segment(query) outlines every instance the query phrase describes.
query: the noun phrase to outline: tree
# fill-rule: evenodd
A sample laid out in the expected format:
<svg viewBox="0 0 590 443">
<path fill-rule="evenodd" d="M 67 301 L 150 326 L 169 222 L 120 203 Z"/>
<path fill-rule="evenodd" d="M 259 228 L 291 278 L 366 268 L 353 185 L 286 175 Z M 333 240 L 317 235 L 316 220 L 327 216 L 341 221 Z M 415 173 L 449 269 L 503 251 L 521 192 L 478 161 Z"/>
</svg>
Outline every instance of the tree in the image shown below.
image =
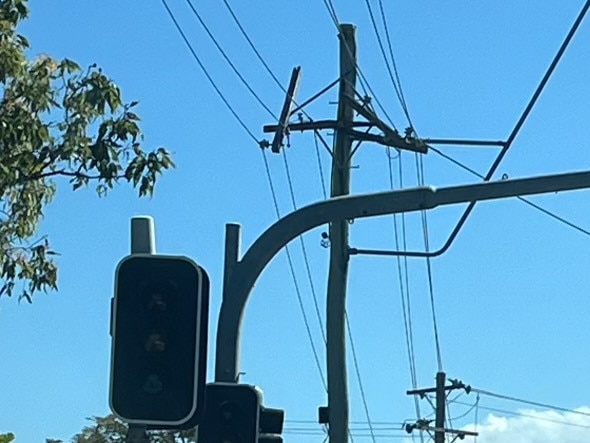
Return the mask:
<svg viewBox="0 0 590 443">
<path fill-rule="evenodd" d="M 11 443 L 15 438 L 14 434 L 10 433 L 5 433 L 7 434 L 0 434 L 0 443 Z"/>
<path fill-rule="evenodd" d="M 134 111 L 137 102 L 124 103 L 119 88 L 95 64 L 84 70 L 70 59 L 57 60 L 45 55 L 30 59 L 26 57 L 30 42 L 17 32 L 17 27 L 29 14 L 27 0 L 0 0 L 0 296 L 17 294 L 31 303 L 34 293 L 57 289 L 57 266 L 52 257 L 56 252 L 52 249 L 46 236 L 41 236 L 37 233 L 45 206 L 51 202 L 56 193 L 58 181 L 68 180 L 75 190 L 93 183 L 99 196 L 103 196 L 120 181 L 127 182 L 137 189 L 140 197 L 152 195 L 157 177 L 161 172 L 174 166 L 168 151 L 161 147 L 151 152 L 144 151 L 141 145 L 142 135 L 138 125 L 139 117 Z"/>
<path fill-rule="evenodd" d="M 127 430 L 127 425 L 113 415 L 109 415 L 105 417 L 94 417 L 90 419 L 93 424 L 83 428 L 81 432 L 77 434 L 71 439 L 71 443 L 124 443 Z M 197 442 L 194 430 L 182 431 L 149 431 L 149 443 L 193 443 Z M 64 443 L 59 440 L 46 439 L 46 443 Z"/>
</svg>

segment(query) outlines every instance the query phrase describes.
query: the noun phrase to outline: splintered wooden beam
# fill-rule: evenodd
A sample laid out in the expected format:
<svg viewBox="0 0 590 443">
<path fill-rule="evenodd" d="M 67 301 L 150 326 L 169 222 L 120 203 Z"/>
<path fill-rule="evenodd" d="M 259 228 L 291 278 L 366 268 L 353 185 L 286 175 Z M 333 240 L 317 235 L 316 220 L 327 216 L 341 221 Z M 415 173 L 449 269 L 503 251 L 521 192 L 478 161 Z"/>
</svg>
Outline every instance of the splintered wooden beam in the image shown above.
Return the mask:
<svg viewBox="0 0 590 443">
<path fill-rule="evenodd" d="M 395 130 L 391 128 L 384 122 L 371 110 L 360 104 L 353 98 L 345 94 L 344 99 L 348 102 L 351 107 L 373 125 L 382 131 L 384 135 L 380 140 L 369 140 L 400 149 L 423 153 L 427 153 L 428 147 L 426 144 L 419 142 L 409 142 Z"/>
<path fill-rule="evenodd" d="M 288 122 L 294 103 L 294 98 L 298 89 L 301 72 L 301 67 L 295 67 L 292 71 L 291 77 L 284 104 L 279 118 L 277 132 L 276 130 L 271 146 L 272 153 L 279 153 L 280 149 L 283 145 L 283 140 L 286 134 L 288 127 Z"/>
</svg>

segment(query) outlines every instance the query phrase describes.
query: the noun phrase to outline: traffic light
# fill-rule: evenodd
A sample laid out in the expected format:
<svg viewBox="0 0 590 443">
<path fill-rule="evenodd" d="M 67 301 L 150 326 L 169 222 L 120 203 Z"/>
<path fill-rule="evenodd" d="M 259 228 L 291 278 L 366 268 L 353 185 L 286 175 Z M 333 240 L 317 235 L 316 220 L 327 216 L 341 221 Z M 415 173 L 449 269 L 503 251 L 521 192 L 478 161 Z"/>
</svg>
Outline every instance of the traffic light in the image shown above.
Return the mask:
<svg viewBox="0 0 590 443">
<path fill-rule="evenodd" d="M 205 401 L 205 411 L 198 429 L 199 442 L 206 443 L 257 443 L 259 431 L 259 421 L 261 402 L 260 392 L 254 387 L 249 385 L 226 383 L 211 383 L 206 386 Z"/>
<path fill-rule="evenodd" d="M 120 262 L 116 271 L 112 318 L 112 341 L 110 405 L 114 413 L 128 423 L 147 425 L 152 428 L 169 427 L 181 428 L 194 426 L 204 403 L 209 285 L 209 280 L 205 271 L 191 260 L 185 257 L 154 255 L 131 255 Z"/>
<path fill-rule="evenodd" d="M 282 443 L 282 437 L 279 435 L 283 432 L 284 416 L 284 410 L 261 406 L 260 410 L 258 443 Z"/>
</svg>

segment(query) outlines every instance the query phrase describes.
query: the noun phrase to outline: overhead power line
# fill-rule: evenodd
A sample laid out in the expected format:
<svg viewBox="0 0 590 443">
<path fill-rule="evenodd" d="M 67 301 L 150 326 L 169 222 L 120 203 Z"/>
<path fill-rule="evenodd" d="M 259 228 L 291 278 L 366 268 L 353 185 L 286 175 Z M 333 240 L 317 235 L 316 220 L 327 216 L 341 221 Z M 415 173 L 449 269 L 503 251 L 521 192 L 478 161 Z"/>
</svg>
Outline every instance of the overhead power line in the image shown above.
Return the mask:
<svg viewBox="0 0 590 443">
<path fill-rule="evenodd" d="M 361 400 L 362 402 L 370 433 L 373 443 L 377 442 L 376 439 L 375 431 L 371 420 L 369 411 L 368 404 L 360 371 L 360 367 L 358 361 L 356 350 L 350 325 L 349 317 L 347 312 L 345 310 L 345 321 L 350 343 L 353 360 L 353 362 L 361 396 Z M 351 428 L 350 431 L 354 431 Z"/>
<path fill-rule="evenodd" d="M 553 410 L 563 412 L 585 416 L 590 418 L 590 413 L 572 409 L 556 406 L 550 404 L 537 402 L 519 398 L 512 396 L 501 394 L 496 393 L 481 389 L 476 388 L 472 388 L 472 391 L 487 396 L 496 398 L 520 403 L 544 408 Z"/>
<path fill-rule="evenodd" d="M 222 101 L 230 111 L 240 125 L 259 147 L 261 147 L 261 143 L 241 118 L 224 95 L 202 62 L 166 1 L 167 0 L 161 0 L 164 7 L 178 32 L 191 54 Z M 305 310 L 301 293 L 295 274 L 293 261 L 288 246 L 285 246 L 285 250 L 291 275 L 293 280 L 297 297 L 302 314 L 304 323 L 311 346 L 314 358 L 324 389 L 327 390 L 327 386 L 318 354 L 313 338 Z M 276 193 L 265 150 L 261 149 L 262 156 L 274 206 L 277 218 L 280 218 L 280 212 Z"/>
<path fill-rule="evenodd" d="M 242 83 L 264 110 L 268 113 L 277 121 L 277 117 L 274 113 L 264 102 L 260 97 L 253 89 L 229 57 L 211 31 L 198 11 L 193 4 L 191 0 L 186 0 L 187 3 L 193 14 L 197 19 L 219 52 Z"/>
<path fill-rule="evenodd" d="M 223 0 L 226 8 L 229 12 L 234 22 L 253 51 L 268 73 L 283 92 L 287 94 L 287 90 L 275 74 L 256 47 L 256 46 L 246 31 L 240 20 L 227 0 Z M 311 268 L 303 236 L 299 236 L 300 244 L 306 269 L 307 276 L 311 291 L 315 310 L 324 343 L 326 343 L 325 329 L 323 323 L 321 315 L 319 311 L 319 305 L 316 292 L 315 287 L 311 273 Z M 297 211 L 297 206 L 295 197 L 294 188 L 287 157 L 286 150 L 283 149 L 283 158 L 293 209 Z M 319 135 L 316 130 L 313 134 L 317 137 Z M 193 7 L 194 13 L 198 14 Z M 221 49 L 217 42 L 216 46 Z M 203 22 L 200 16 L 199 21 Z M 308 117 L 310 116 L 304 112 Z M 207 30 L 210 35 L 212 34 Z"/>
<path fill-rule="evenodd" d="M 385 28 L 391 62 L 390 61 L 386 53 L 383 41 L 380 34 L 370 0 L 365 0 L 368 11 L 374 32 L 376 36 L 379 48 L 384 61 L 392 84 L 396 95 L 408 122 L 408 125 L 413 129 L 412 119 L 411 119 L 402 89 L 398 71 L 392 47 L 391 40 L 388 30 L 387 23 L 382 3 L 380 0 L 380 11 L 383 24 Z"/>
<path fill-rule="evenodd" d="M 318 351 L 317 351 L 311 330 L 310 323 L 308 319 L 300 289 L 295 273 L 293 261 L 288 246 L 285 246 L 285 251 L 287 256 L 290 272 L 294 285 L 299 308 L 303 318 L 304 324 L 316 366 L 318 371 L 325 391 L 327 392 L 327 383 L 320 360 Z M 271 187 L 271 193 L 276 214 L 278 220 L 281 218 L 278 202 L 272 181 L 272 177 L 266 153 L 267 151 L 263 149 L 262 152 L 264 161 L 265 169 L 269 183 Z"/>
<path fill-rule="evenodd" d="M 372 425 L 376 427 L 394 427 L 397 429 L 401 429 L 405 422 L 383 421 L 373 421 Z M 318 420 L 304 419 L 285 419 L 286 424 L 292 423 L 293 424 L 318 424 Z M 354 420 L 349 421 L 353 428 L 357 425 L 368 425 L 368 422 L 364 421 Z"/>
<path fill-rule="evenodd" d="M 543 207 L 524 197 L 518 196 L 516 198 L 526 204 L 552 218 L 562 223 L 583 234 L 590 236 L 590 231 Z M 478 177 L 483 179 L 484 176 L 461 162 L 431 146 L 431 150 L 452 163 Z"/>
<path fill-rule="evenodd" d="M 431 262 L 431 257 L 427 256 L 426 262 L 429 296 L 431 311 L 435 344 L 436 358 L 437 360 L 438 372 L 442 372 L 443 370 L 442 356 L 439 335 L 437 318 L 435 304 L 433 276 Z M 423 230 L 423 235 L 425 250 L 428 254 L 430 250 L 429 239 L 428 220 L 426 210 L 421 210 L 421 218 Z M 415 154 L 417 176 L 418 186 L 425 186 L 423 158 L 419 154 Z"/>
<path fill-rule="evenodd" d="M 590 7 L 590 0 L 587 0 L 570 29 L 563 42 L 551 62 L 542 79 L 538 85 L 510 134 L 506 142 L 499 153 L 484 177 L 484 181 L 489 181 L 497 169 L 513 143 L 534 107 L 562 57 L 578 29 L 587 12 Z M 463 213 L 445 245 L 439 250 L 434 252 L 434 255 L 438 255 L 446 251 L 460 230 L 475 207 L 476 202 L 471 202 Z"/>
<path fill-rule="evenodd" d="M 243 120 L 235 110 L 215 82 L 193 47 L 183 30 L 171 9 L 170 9 L 166 0 L 161 0 L 162 3 L 180 36 L 207 79 L 217 94 L 230 112 L 249 136 L 258 144 L 260 144 L 260 142 L 254 134 L 248 127 Z"/>
<path fill-rule="evenodd" d="M 236 25 L 254 53 L 265 69 L 280 89 L 286 94 L 289 92 L 287 90 L 261 54 L 247 32 L 241 21 L 227 0 L 223 0 L 226 7 Z M 292 97 L 293 102 L 301 112 L 311 121 L 314 121 L 309 114 L 303 109 L 305 105 L 318 97 L 314 96 L 306 102 L 302 104 L 300 104 Z M 314 131 L 314 135 L 319 138 L 326 147 L 327 144 L 319 130 L 315 129 Z M 325 90 L 320 92 L 318 96 L 325 92 Z M 326 89 L 329 89 L 331 86 Z"/>
<path fill-rule="evenodd" d="M 213 34 L 198 11 L 193 4 L 191 0 L 186 0 L 191 10 L 217 49 L 240 80 L 247 89 L 263 108 L 276 120 L 277 118 L 273 111 L 264 103 L 260 97 L 253 89 L 232 61 Z M 286 245 L 285 250 L 298 301 L 303 317 L 306 330 L 311 344 L 315 362 L 321 377 L 325 388 L 327 389 L 325 379 L 317 350 L 314 342 L 298 282 L 295 273 L 293 260 L 289 249 Z M 307 273 L 311 288 L 315 307 L 323 337 L 325 342 L 324 329 L 319 311 L 316 293 L 311 274 L 308 256 L 302 236 L 299 237 L 306 267 Z M 271 191 L 277 217 L 279 220 L 281 217 L 269 167 L 265 152 L 263 152 L 263 156 L 268 180 L 271 185 Z M 293 205 L 296 210 L 296 206 L 294 192 L 286 156 L 284 156 L 286 171 Z M 267 68 L 270 69 L 252 44 L 253 48 Z M 230 10 L 239 25 L 239 21 L 233 12 L 230 7 Z M 229 6 L 226 1 L 226 6 Z"/>
<path fill-rule="evenodd" d="M 560 61 L 586 15 L 590 6 L 590 0 L 587 0 L 574 22 L 536 89 L 528 102 L 506 141 L 486 174 L 482 177 L 484 181 L 488 181 L 492 178 L 523 126 Z M 388 251 L 388 255 L 402 255 L 410 257 L 434 257 L 439 256 L 448 250 L 456 238 L 472 212 L 477 202 L 473 201 L 468 204 L 443 246 L 435 251 Z"/>
<path fill-rule="evenodd" d="M 324 345 L 327 345 L 327 340 L 321 314 L 319 308 L 319 304 L 314 282 L 312 277 L 311 268 L 304 240 L 301 234 L 299 238 L 302 254 L 304 260 L 308 282 L 310 287 L 316 315 L 320 328 Z M 297 207 L 293 183 L 288 162 L 286 150 L 283 148 L 282 153 L 284 163 L 292 205 L 294 212 L 298 209 Z"/>
<path fill-rule="evenodd" d="M 480 402 L 475 410 L 483 410 L 500 414 L 512 416 L 517 417 L 522 417 L 538 421 L 548 422 L 558 424 L 565 426 L 577 427 L 578 428 L 590 429 L 590 425 L 587 425 L 579 423 L 575 423 L 568 421 L 560 420 L 547 417 L 544 417 L 530 413 L 519 411 L 514 411 L 500 408 L 496 408 L 492 407 L 482 406 Z M 457 401 L 456 403 L 461 405 L 468 406 L 472 406 L 472 404 L 465 402 Z M 478 423 L 477 419 L 475 423 Z"/>
<path fill-rule="evenodd" d="M 355 68 L 358 74 L 361 87 L 365 96 L 371 95 L 372 99 L 376 102 L 380 110 L 385 116 L 391 126 L 395 129 L 396 127 L 393 121 L 370 85 L 367 79 L 359 65 L 355 62 Z M 332 20 L 340 36 L 340 22 L 333 4 L 330 0 L 323 0 L 324 4 L 328 10 Z M 352 50 L 344 40 L 343 42 L 352 60 Z"/>
<path fill-rule="evenodd" d="M 399 256 L 396 257 L 400 295 L 405 336 L 405 340 L 409 366 L 411 385 L 413 389 L 417 389 L 418 385 L 413 337 L 412 314 L 409 279 L 408 264 L 408 258 Z M 407 250 L 407 242 L 405 212 L 399 215 L 401 218 L 400 226 L 398 226 L 398 214 L 392 214 L 394 233 L 395 248 L 398 250 Z M 394 190 L 394 178 L 392 162 L 396 158 L 398 161 L 398 179 L 399 187 L 403 189 L 403 164 L 401 155 L 398 153 L 397 158 L 391 156 L 391 149 L 386 149 L 388 160 L 389 181 L 390 189 Z M 416 416 L 417 420 L 422 418 L 421 414 L 419 397 L 415 396 L 413 397 Z M 422 443 L 424 440 L 423 431 L 419 433 Z M 400 238 L 400 227 L 401 229 L 401 241 Z"/>
<path fill-rule="evenodd" d="M 224 0 L 224 3 L 242 34 L 262 64 L 280 88 L 286 93 L 287 91 L 283 86 L 264 59 L 248 35 L 237 16 L 229 4 L 227 0 Z M 322 320 L 319 310 L 319 306 L 313 281 L 307 253 L 302 235 L 299 237 L 308 278 L 311 289 L 316 313 L 321 330 L 324 343 L 327 343 Z M 355 361 L 355 368 L 369 426 L 371 429 L 371 423 L 365 393 L 356 355 L 354 341 L 347 318 L 346 317 L 351 347 Z M 283 157 L 293 209 L 297 210 L 294 188 L 287 158 L 286 152 L 283 148 Z M 319 158 L 319 152 L 317 144 L 317 138 L 321 136 L 317 130 L 314 131 L 316 146 L 316 154 L 318 157 L 320 172 L 320 178 L 325 198 L 326 196 L 326 190 L 323 181 L 321 162 Z M 335 17 L 335 11 L 331 2 L 325 4 Z M 306 324 L 307 328 L 309 332 L 309 325 Z M 302 311 L 303 306 L 300 301 Z M 372 440 L 375 442 L 375 436 Z M 318 360 L 316 354 L 316 361 Z"/>
<path fill-rule="evenodd" d="M 266 70 L 275 82 L 284 93 L 288 93 L 286 89 L 281 82 L 277 77 L 256 47 L 252 40 L 249 36 L 242 24 L 240 20 L 227 0 L 223 0 L 225 6 L 237 26 L 260 62 L 262 63 Z"/>
<path fill-rule="evenodd" d="M 389 31 L 389 29 L 385 15 L 384 8 L 382 0 L 379 0 L 379 7 L 382 20 L 386 36 L 386 39 L 395 77 L 397 84 L 400 96 L 402 107 L 407 118 L 410 126 L 416 134 L 416 129 L 410 117 L 409 111 L 403 90 L 399 73 L 392 46 L 392 40 Z"/>
</svg>

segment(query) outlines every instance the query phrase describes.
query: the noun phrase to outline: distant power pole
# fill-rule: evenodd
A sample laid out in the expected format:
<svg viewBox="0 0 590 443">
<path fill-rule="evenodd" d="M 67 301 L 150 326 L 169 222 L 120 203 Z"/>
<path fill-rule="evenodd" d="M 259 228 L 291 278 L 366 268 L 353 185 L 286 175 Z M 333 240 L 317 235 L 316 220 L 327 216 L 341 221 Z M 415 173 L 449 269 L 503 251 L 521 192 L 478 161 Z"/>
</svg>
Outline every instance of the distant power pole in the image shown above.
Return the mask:
<svg viewBox="0 0 590 443">
<path fill-rule="evenodd" d="M 434 439 L 435 443 L 445 443 L 445 429 L 444 431 L 446 416 L 446 394 L 445 390 L 446 376 L 445 372 L 439 371 L 436 375 L 436 396 L 435 427 L 435 437 Z"/>
<path fill-rule="evenodd" d="M 425 431 L 434 435 L 434 443 L 445 443 L 447 433 L 451 436 L 450 442 L 452 443 L 459 439 L 463 440 L 467 436 L 478 436 L 477 432 L 453 429 L 445 427 L 447 398 L 448 392 L 458 389 L 463 389 L 468 395 L 471 391 L 471 387 L 456 379 L 449 379 L 450 385 L 446 385 L 446 373 L 441 371 L 436 374 L 436 386 L 431 388 L 419 389 L 406 391 L 408 395 L 419 395 L 422 399 L 429 394 L 435 394 L 435 415 L 434 426 L 431 426 L 433 420 L 419 419 L 415 423 L 406 425 L 405 430 L 411 434 L 414 430 Z"/>
</svg>

